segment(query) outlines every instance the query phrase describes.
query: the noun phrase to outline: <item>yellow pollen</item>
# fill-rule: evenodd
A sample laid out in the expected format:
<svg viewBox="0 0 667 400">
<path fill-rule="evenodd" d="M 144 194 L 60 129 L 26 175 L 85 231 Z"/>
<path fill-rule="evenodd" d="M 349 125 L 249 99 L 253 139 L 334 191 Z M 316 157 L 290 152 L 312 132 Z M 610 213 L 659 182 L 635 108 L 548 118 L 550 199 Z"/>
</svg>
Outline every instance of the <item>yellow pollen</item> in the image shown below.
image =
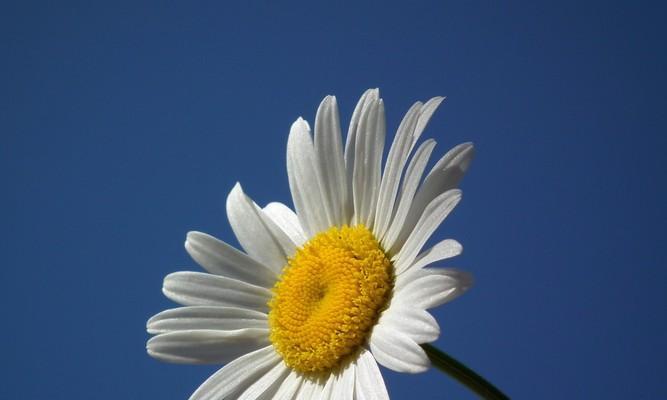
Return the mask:
<svg viewBox="0 0 667 400">
<path fill-rule="evenodd" d="M 304 373 L 328 371 L 338 366 L 344 357 L 356 351 L 364 342 L 387 302 L 393 286 L 393 269 L 391 263 L 370 231 L 363 224 L 352 227 L 333 227 L 314 236 L 289 260 L 273 290 L 273 296 L 269 303 L 270 338 L 274 346 L 289 367 Z"/>
</svg>

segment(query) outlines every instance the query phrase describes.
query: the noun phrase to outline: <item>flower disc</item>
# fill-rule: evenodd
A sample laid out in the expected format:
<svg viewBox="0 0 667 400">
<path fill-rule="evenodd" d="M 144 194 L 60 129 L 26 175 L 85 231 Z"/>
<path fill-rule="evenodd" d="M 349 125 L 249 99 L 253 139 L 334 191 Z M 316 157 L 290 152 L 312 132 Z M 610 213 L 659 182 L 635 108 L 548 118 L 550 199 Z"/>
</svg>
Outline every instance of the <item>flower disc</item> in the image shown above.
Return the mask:
<svg viewBox="0 0 667 400">
<path fill-rule="evenodd" d="M 289 367 L 304 373 L 326 371 L 336 367 L 345 356 L 352 353 L 362 345 L 386 304 L 393 286 L 393 266 L 371 232 L 363 224 L 352 227 L 333 227 L 314 236 L 289 260 L 273 290 L 274 295 L 269 304 L 270 340 Z"/>
</svg>

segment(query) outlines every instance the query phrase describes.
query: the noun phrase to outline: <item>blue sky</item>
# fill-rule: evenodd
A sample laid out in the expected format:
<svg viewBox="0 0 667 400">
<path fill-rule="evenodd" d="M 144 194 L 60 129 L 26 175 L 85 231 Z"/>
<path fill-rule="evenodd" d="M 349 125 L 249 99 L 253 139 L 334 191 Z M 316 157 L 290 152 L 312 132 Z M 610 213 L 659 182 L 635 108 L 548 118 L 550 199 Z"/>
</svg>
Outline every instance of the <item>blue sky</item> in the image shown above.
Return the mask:
<svg viewBox="0 0 667 400">
<path fill-rule="evenodd" d="M 436 138 L 438 156 L 459 142 L 475 141 L 478 155 L 462 185 L 465 198 L 435 236 L 457 238 L 465 247 L 464 255 L 447 263 L 474 273 L 476 284 L 468 294 L 434 311 L 443 329 L 437 346 L 460 359 L 515 398 L 665 398 L 667 281 L 665 239 L 666 69 L 664 7 L 657 2 L 437 2 L 289 4 L 265 1 L 233 6 L 215 2 L 170 2 L 109 4 L 84 2 L 4 4 L 0 19 L 0 174 L 4 194 L 0 197 L 3 324 L 3 373 L 0 398 L 185 399 L 216 367 L 167 365 L 145 355 L 145 320 L 172 305 L 160 292 L 162 276 L 177 270 L 198 270 L 182 248 L 187 230 L 203 230 L 235 244 L 224 213 L 224 198 L 237 180 L 257 202 L 290 201 L 285 168 L 285 148 L 289 126 L 299 115 L 311 121 L 322 96 L 336 94 L 345 126 L 358 97 L 368 87 L 379 87 L 386 104 L 389 132 L 393 132 L 411 103 L 438 95 L 448 96 L 423 136 Z M 392 398 L 473 398 L 464 388 L 434 371 L 414 376 L 383 371 Z"/>
</svg>

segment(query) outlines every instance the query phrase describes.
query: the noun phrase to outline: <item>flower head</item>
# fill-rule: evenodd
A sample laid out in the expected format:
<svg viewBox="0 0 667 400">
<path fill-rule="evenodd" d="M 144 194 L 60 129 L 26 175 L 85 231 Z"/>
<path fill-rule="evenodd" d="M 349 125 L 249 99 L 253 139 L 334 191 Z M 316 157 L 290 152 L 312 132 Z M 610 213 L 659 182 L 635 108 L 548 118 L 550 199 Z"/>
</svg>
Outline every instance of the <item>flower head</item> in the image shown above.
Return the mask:
<svg viewBox="0 0 667 400">
<path fill-rule="evenodd" d="M 167 310 L 152 317 L 147 324 L 148 332 L 156 335 L 147 344 L 148 354 L 167 362 L 227 364 L 201 385 L 190 399 L 255 398 L 381 399 L 389 398 L 377 364 L 401 372 L 417 373 L 429 368 L 429 359 L 419 344 L 433 342 L 439 335 L 439 325 L 427 310 L 455 298 L 471 285 L 471 276 L 458 270 L 428 267 L 434 263 L 460 254 L 462 246 L 449 238 L 424 251 L 423 246 L 462 197 L 457 187 L 473 156 L 473 145 L 465 142 L 446 153 L 427 174 L 423 174 L 436 142 L 431 139 L 416 144 L 442 97 L 415 103 L 403 118 L 382 168 L 385 133 L 384 105 L 377 90 L 366 90 L 354 110 L 344 148 L 335 96 L 325 97 L 316 114 L 314 139 L 307 122 L 300 118 L 291 127 L 287 148 L 287 170 L 296 213 L 279 202 L 260 208 L 236 185 L 227 198 L 227 216 L 244 253 L 202 232 L 189 232 L 185 249 L 208 273 L 178 272 L 166 276 L 163 289 L 166 296 L 184 307 Z"/>
</svg>

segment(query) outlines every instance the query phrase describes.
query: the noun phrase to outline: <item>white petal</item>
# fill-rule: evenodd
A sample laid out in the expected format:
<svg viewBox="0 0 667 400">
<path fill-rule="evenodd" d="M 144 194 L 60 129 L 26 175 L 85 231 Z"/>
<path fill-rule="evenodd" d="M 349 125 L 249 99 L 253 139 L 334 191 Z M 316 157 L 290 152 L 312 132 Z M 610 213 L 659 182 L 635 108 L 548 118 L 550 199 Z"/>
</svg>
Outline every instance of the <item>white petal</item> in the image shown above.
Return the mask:
<svg viewBox="0 0 667 400">
<path fill-rule="evenodd" d="M 147 352 L 153 357 L 167 362 L 178 363 L 197 364 L 226 363 L 242 355 L 270 344 L 268 327 L 264 329 L 251 328 L 231 331 L 203 330 L 174 331 L 158 335 L 150 339 L 147 343 Z"/>
<path fill-rule="evenodd" d="M 193 394 L 189 400 L 219 400 L 241 392 L 267 372 L 275 365 L 281 362 L 280 358 L 275 352 L 272 346 L 268 346 L 242 356 L 232 361 L 219 370 L 205 381 Z"/>
<path fill-rule="evenodd" d="M 287 148 L 287 169 L 291 193 L 299 220 L 307 236 L 310 237 L 328 227 L 326 214 L 322 212 L 322 188 L 316 162 L 316 156 L 308 124 L 300 118 L 291 125 Z"/>
<path fill-rule="evenodd" d="M 188 306 L 229 306 L 255 310 L 263 312 L 268 312 L 267 304 L 272 296 L 271 291 L 265 288 L 229 278 L 203 273 L 182 271 L 170 274 L 165 277 L 163 285 L 163 293 L 170 299 L 180 304 Z"/>
<path fill-rule="evenodd" d="M 328 222 L 329 226 L 339 226 L 348 222 L 344 209 L 347 196 L 347 180 L 343 155 L 342 138 L 339 114 L 336 98 L 328 95 L 321 103 L 316 116 L 314 143 L 317 161 L 321 175 L 323 205 L 329 218 Z"/>
<path fill-rule="evenodd" d="M 400 124 L 389 151 L 382 177 L 376 210 L 374 229 L 376 237 L 382 237 L 388 227 L 394 207 L 394 204 L 404 166 L 416 139 L 413 135 L 422 107 L 422 102 L 416 102 L 408 111 Z"/>
<path fill-rule="evenodd" d="M 157 314 L 148 320 L 147 325 L 147 331 L 152 334 L 158 334 L 172 331 L 187 330 L 234 330 L 250 328 L 268 328 L 267 314 L 256 311 L 245 309 L 229 307 L 197 306 L 184 307 L 166 310 Z"/>
<path fill-rule="evenodd" d="M 472 143 L 464 143 L 450 150 L 442 159 L 438 161 L 433 169 L 427 176 L 423 183 L 415 195 L 407 215 L 401 227 L 401 230 L 394 243 L 393 249 L 397 249 L 401 247 L 413 229 L 428 204 L 439 195 L 457 186 L 469 166 L 474 154 L 474 149 Z"/>
<path fill-rule="evenodd" d="M 378 200 L 374 230 L 377 237 L 382 238 L 389 227 L 396 197 L 399 181 L 408 157 L 436 109 L 444 99 L 443 97 L 436 97 L 431 99 L 425 104 L 418 102 L 413 105 L 404 118 L 400 125 L 389 153 L 383 176 Z"/>
<path fill-rule="evenodd" d="M 354 211 L 353 194 L 353 187 L 356 146 L 357 135 L 363 110 L 367 107 L 369 103 L 379 98 L 379 89 L 368 89 L 361 97 L 356 106 L 353 112 L 347 135 L 344 155 L 348 186 L 347 192 L 348 196 L 345 209 L 346 213 L 347 221 L 350 221 L 353 216 Z"/>
<path fill-rule="evenodd" d="M 454 269 L 434 268 L 423 268 L 410 271 L 398 277 L 394 288 L 395 292 L 392 302 L 400 304 L 408 304 L 414 307 L 427 309 L 432 308 L 452 300 L 460 295 L 472 286 L 473 281 L 472 276 L 468 273 Z"/>
<path fill-rule="evenodd" d="M 422 348 L 407 336 L 399 332 L 390 330 L 381 325 L 377 325 L 373 329 L 370 340 L 370 349 L 373 355 L 378 362 L 388 368 L 398 372 L 415 373 L 426 371 L 430 365 L 430 361 Z"/>
<path fill-rule="evenodd" d="M 286 235 L 290 237 L 297 247 L 302 246 L 307 240 L 307 238 L 300 223 L 297 214 L 284 204 L 277 202 L 273 202 L 268 204 L 263 208 L 263 212 L 278 226 L 284 231 Z"/>
<path fill-rule="evenodd" d="M 449 150 L 433 167 L 427 176 L 430 177 L 436 171 L 445 169 L 453 166 L 457 166 L 464 172 L 466 172 L 474 156 L 474 145 L 470 142 L 466 142 L 458 145 Z"/>
<path fill-rule="evenodd" d="M 339 376 L 338 373 L 332 372 L 326 379 L 322 392 L 321 396 L 321 400 L 328 400 L 333 398 L 334 389 L 336 389 Z"/>
<path fill-rule="evenodd" d="M 455 240 L 451 239 L 445 239 L 419 255 L 411 266 L 409 266 L 406 270 L 423 268 L 428 265 L 442 260 L 451 258 L 461 254 L 462 250 L 461 244 Z"/>
<path fill-rule="evenodd" d="M 303 383 L 303 377 L 295 371 L 292 370 L 285 380 L 283 382 L 274 397 L 274 400 L 291 400 L 295 399 Z"/>
<path fill-rule="evenodd" d="M 237 398 L 240 400 L 249 400 L 272 399 L 283 382 L 291 370 L 282 362 L 281 361 L 254 383 Z"/>
<path fill-rule="evenodd" d="M 383 379 L 377 364 L 373 356 L 369 351 L 364 349 L 356 361 L 357 366 L 356 370 L 355 389 L 355 398 L 358 400 L 389 400 L 389 396 Z"/>
<path fill-rule="evenodd" d="M 356 138 L 359 122 L 361 118 L 362 111 L 369 101 L 373 101 L 379 98 L 379 89 L 367 89 L 362 95 L 356 105 L 352 115 L 347 135 L 344 156 L 346 164 L 346 170 L 350 173 L 354 164 L 354 155 Z"/>
<path fill-rule="evenodd" d="M 412 306 L 403 302 L 396 301 L 391 303 L 390 309 L 385 310 L 380 319 L 377 325 L 386 325 L 387 329 L 401 332 L 417 343 L 427 343 L 435 341 L 440 334 L 440 329 L 438 323 L 432 315 L 423 309 Z"/>
<path fill-rule="evenodd" d="M 433 114 L 445 98 L 438 96 L 431 99 L 425 103 L 421 110 L 417 124 L 414 131 L 415 141 L 417 140 L 424 130 Z"/>
<path fill-rule="evenodd" d="M 337 400 L 344 400 L 353 399 L 354 393 L 355 379 L 356 371 L 356 367 L 354 363 L 350 363 L 339 373 L 334 384 L 330 399 Z"/>
<path fill-rule="evenodd" d="M 258 206 L 247 196 L 243 192 L 241 186 L 237 182 L 227 198 L 227 215 L 231 226 L 240 244 L 250 256 L 264 264 L 278 274 L 287 262 L 287 257 L 292 255 L 295 250 L 294 244 L 269 218 L 265 218 Z"/>
<path fill-rule="evenodd" d="M 185 245 L 187 251 L 193 259 L 210 273 L 220 275 L 265 287 L 272 287 L 277 279 L 276 273 L 264 265 L 226 243 L 215 238 L 207 234 L 193 231 L 188 233 Z"/>
<path fill-rule="evenodd" d="M 303 382 L 295 398 L 301 400 L 301 399 L 308 400 L 312 399 L 319 400 L 324 387 L 315 379 L 308 377 L 304 377 Z"/>
<path fill-rule="evenodd" d="M 414 195 L 421 180 L 422 175 L 431 155 L 436 143 L 434 140 L 430 139 L 422 143 L 416 151 L 407 168 L 403 182 L 399 201 L 389 227 L 386 233 L 382 238 L 382 244 L 385 249 L 391 249 L 398 235 L 401 231 L 405 219 L 411 206 Z"/>
<path fill-rule="evenodd" d="M 381 177 L 381 166 L 386 130 L 386 123 L 382 99 L 375 99 L 369 102 L 362 112 L 356 137 L 355 152 L 355 159 L 353 175 L 353 187 L 354 215 L 353 223 L 360 223 L 372 228 Z"/>
<path fill-rule="evenodd" d="M 408 268 L 413 262 L 415 258 L 431 235 L 458 203 L 461 198 L 461 191 L 457 189 L 453 189 L 444 193 L 437 197 L 428 205 L 403 246 L 393 259 L 397 274 L 399 274 Z"/>
</svg>

